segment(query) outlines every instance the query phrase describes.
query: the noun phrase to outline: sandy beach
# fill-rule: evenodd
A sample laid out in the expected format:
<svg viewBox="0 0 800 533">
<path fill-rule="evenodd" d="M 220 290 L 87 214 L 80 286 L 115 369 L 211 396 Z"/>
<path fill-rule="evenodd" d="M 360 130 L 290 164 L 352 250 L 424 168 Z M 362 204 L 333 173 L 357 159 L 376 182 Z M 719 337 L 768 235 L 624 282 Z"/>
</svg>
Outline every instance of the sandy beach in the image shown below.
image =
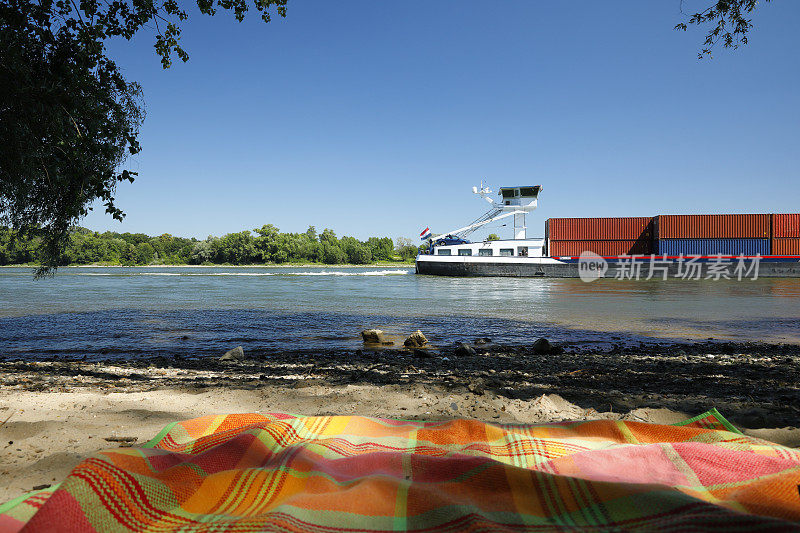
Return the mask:
<svg viewBox="0 0 800 533">
<path fill-rule="evenodd" d="M 8 500 L 35 488 L 57 483 L 81 460 L 99 450 L 119 446 L 119 440 L 144 444 L 170 422 L 211 414 L 250 412 L 286 412 L 306 415 L 347 414 L 407 419 L 438 419 L 464 417 L 499 423 L 527 423 L 590 419 L 626 419 L 671 424 L 716 407 L 744 432 L 792 447 L 800 447 L 800 348 L 792 345 L 740 345 L 724 343 L 701 343 L 655 347 L 616 347 L 606 352 L 567 346 L 564 354 L 537 355 L 530 346 L 475 345 L 475 356 L 457 356 L 453 347 L 424 353 L 393 349 L 274 354 L 257 360 L 221 361 L 214 359 L 155 359 L 127 362 L 43 361 L 0 362 L 0 422 L 7 420 L 0 428 L 0 501 Z"/>
<path fill-rule="evenodd" d="M 493 421 L 516 422 L 533 422 L 586 417 L 587 412 L 556 396 L 543 397 L 534 401 L 506 400 L 494 396 L 463 393 L 442 394 L 423 386 L 413 387 L 350 385 L 335 387 L 313 385 L 297 389 L 287 389 L 271 386 L 250 389 L 217 389 L 201 392 L 182 389 L 167 389 L 145 392 L 111 392 L 95 390 L 76 392 L 6 392 L 0 395 L 0 416 L 14 415 L 0 430 L 0 500 L 5 501 L 37 487 L 58 482 L 82 459 L 99 450 L 118 445 L 104 439 L 117 437 L 134 438 L 139 445 L 152 438 L 165 426 L 172 421 L 212 414 L 276 411 L 307 414 L 358 414 L 382 417 L 439 419 L 463 416 Z M 682 416 L 666 411 L 652 414 L 666 421 L 679 420 Z"/>
</svg>

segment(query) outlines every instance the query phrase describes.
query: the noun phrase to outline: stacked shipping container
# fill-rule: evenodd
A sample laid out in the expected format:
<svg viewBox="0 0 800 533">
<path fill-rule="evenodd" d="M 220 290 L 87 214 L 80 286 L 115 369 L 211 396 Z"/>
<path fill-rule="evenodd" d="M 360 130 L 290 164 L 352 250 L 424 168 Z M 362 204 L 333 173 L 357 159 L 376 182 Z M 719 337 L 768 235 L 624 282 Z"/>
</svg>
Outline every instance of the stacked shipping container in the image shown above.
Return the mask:
<svg viewBox="0 0 800 533">
<path fill-rule="evenodd" d="M 688 255 L 785 255 L 800 256 L 800 214 L 735 214 L 731 215 L 661 215 L 653 217 L 575 218 L 552 218 L 547 221 L 545 229 L 549 255 L 555 257 L 575 257 L 586 251 L 591 251 L 603 256 L 665 254 L 669 256 Z"/>
<path fill-rule="evenodd" d="M 613 257 L 623 255 L 648 255 L 653 252 L 651 246 L 643 241 L 621 240 L 611 240 L 607 241 L 597 240 L 587 240 L 587 241 L 575 240 L 551 241 L 549 243 L 549 255 L 556 257 L 577 257 L 585 251 L 591 251 L 603 257 Z"/>
<path fill-rule="evenodd" d="M 770 255 L 770 239 L 718 239 L 709 238 L 705 239 L 658 239 L 655 247 L 657 255 L 677 256 L 682 255 L 693 255 L 710 256 L 718 254 L 736 256 L 742 254 L 746 256 L 763 255 Z"/>
<path fill-rule="evenodd" d="M 655 232 L 657 236 L 655 249 L 657 254 L 673 256 L 682 255 L 741 255 L 770 255 L 771 216 L 767 214 L 735 214 L 733 215 L 662 215 L 655 217 Z"/>
<path fill-rule="evenodd" d="M 652 253 L 653 226 L 651 217 L 616 217 L 614 218 L 559 218 L 549 219 L 546 224 L 546 233 L 548 241 L 548 252 L 550 256 L 578 256 L 585 251 L 591 251 L 605 257 Z"/>
<path fill-rule="evenodd" d="M 772 235 L 771 250 L 772 255 L 800 255 L 800 214 L 774 214 L 772 217 Z"/>
<path fill-rule="evenodd" d="M 723 238 L 757 238 L 768 239 L 770 235 L 770 214 L 735 214 L 733 215 L 662 215 L 655 217 L 656 233 L 658 239 L 678 238 L 683 239 Z"/>
</svg>

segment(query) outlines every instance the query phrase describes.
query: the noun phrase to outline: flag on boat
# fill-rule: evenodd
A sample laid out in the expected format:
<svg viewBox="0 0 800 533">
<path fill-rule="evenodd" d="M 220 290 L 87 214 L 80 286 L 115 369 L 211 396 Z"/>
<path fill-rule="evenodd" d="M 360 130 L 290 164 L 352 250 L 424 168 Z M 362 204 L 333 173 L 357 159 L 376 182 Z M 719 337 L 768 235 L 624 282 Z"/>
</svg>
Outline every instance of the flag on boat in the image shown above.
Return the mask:
<svg viewBox="0 0 800 533">
<path fill-rule="evenodd" d="M 420 237 L 421 240 L 425 240 L 427 239 L 431 236 L 431 232 L 429 227 L 427 227 L 421 232 Z"/>
</svg>

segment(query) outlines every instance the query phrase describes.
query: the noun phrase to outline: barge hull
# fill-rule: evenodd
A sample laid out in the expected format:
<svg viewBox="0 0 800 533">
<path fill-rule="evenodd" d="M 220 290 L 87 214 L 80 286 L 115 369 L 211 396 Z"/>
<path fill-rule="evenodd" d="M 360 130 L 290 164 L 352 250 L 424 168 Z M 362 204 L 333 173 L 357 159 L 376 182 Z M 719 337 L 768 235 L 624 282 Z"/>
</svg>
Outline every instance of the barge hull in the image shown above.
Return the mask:
<svg viewBox="0 0 800 533">
<path fill-rule="evenodd" d="M 517 277 L 580 278 L 579 261 L 551 262 L 539 262 L 534 260 L 513 262 L 489 262 L 416 260 L 416 274 L 463 277 Z M 800 257 L 785 257 L 772 260 L 761 258 L 758 270 L 758 278 L 800 278 Z M 609 261 L 607 270 L 602 277 L 613 279 L 621 275 L 631 279 L 631 266 Z M 686 267 L 676 262 L 666 266 L 668 279 L 680 279 L 681 269 Z M 649 272 L 648 263 L 643 263 L 638 279 L 646 279 Z M 660 271 L 653 274 L 653 279 L 662 280 L 664 274 Z M 703 268 L 701 279 L 706 279 L 707 271 Z M 736 277 L 731 266 L 731 279 L 736 279 Z M 752 274 L 743 276 L 744 279 L 752 279 Z"/>
</svg>

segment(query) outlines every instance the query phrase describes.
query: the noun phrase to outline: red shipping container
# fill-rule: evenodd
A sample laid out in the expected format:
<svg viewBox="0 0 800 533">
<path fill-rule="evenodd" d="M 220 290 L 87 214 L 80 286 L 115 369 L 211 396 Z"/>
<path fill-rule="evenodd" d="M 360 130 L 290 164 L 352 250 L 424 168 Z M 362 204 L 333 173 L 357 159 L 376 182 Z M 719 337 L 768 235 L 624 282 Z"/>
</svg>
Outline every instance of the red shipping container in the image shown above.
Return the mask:
<svg viewBox="0 0 800 533">
<path fill-rule="evenodd" d="M 603 217 L 601 218 L 550 218 L 547 223 L 547 237 L 554 240 L 636 240 L 642 237 L 652 238 L 652 217 Z"/>
<path fill-rule="evenodd" d="M 638 240 L 571 240 L 549 241 L 548 255 L 554 257 L 576 257 L 585 251 L 590 251 L 604 257 L 614 257 L 622 255 L 648 255 L 652 253 L 652 247 L 650 239 L 640 239 Z"/>
<path fill-rule="evenodd" d="M 771 255 L 787 255 L 800 256 L 800 238 L 774 238 L 771 243 Z"/>
<path fill-rule="evenodd" d="M 772 217 L 772 236 L 776 238 L 800 238 L 800 214 L 774 214 Z"/>
<path fill-rule="evenodd" d="M 656 238 L 681 238 L 771 238 L 771 216 L 767 214 L 733 214 L 731 215 L 659 215 L 656 219 Z"/>
</svg>

